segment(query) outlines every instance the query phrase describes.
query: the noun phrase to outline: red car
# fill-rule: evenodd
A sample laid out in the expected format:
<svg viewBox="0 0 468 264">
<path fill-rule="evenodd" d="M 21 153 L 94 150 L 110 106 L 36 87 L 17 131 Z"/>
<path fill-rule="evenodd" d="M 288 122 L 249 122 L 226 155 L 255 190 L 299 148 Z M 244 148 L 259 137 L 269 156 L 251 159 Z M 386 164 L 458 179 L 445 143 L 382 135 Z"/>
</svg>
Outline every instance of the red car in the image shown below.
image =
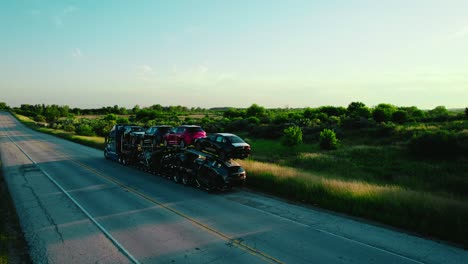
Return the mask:
<svg viewBox="0 0 468 264">
<path fill-rule="evenodd" d="M 206 137 L 206 133 L 200 126 L 192 125 L 183 125 L 172 129 L 168 134 L 164 135 L 164 139 L 163 142 L 165 146 L 172 145 L 177 145 L 183 148 L 184 147 L 193 144 L 195 139 L 200 138 Z"/>
</svg>

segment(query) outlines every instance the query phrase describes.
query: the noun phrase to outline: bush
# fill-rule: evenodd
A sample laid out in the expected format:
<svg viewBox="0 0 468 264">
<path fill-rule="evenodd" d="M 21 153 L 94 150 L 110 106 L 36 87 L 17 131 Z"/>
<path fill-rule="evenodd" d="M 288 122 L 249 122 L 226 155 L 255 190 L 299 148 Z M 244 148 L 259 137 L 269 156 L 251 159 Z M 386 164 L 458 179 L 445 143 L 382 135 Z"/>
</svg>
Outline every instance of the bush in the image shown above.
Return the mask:
<svg viewBox="0 0 468 264">
<path fill-rule="evenodd" d="M 411 140 L 409 144 L 409 149 L 411 153 L 419 157 L 441 158 L 444 159 L 455 157 L 463 154 L 463 147 L 456 133 L 443 130 L 434 132 L 430 131 L 414 136 Z"/>
<path fill-rule="evenodd" d="M 76 128 L 76 134 L 84 136 L 95 136 L 95 134 L 92 127 L 91 126 L 86 124 L 83 124 Z"/>
<path fill-rule="evenodd" d="M 34 121 L 39 122 L 45 122 L 46 120 L 44 116 L 42 115 L 38 115 L 40 114 L 36 115 L 34 118 Z"/>
<path fill-rule="evenodd" d="M 338 146 L 338 140 L 334 131 L 330 129 L 325 129 L 320 133 L 319 138 L 319 145 L 321 149 L 327 150 L 336 149 Z"/>
<path fill-rule="evenodd" d="M 301 144 L 303 140 L 302 137 L 302 131 L 300 127 L 296 126 L 291 126 L 283 130 L 284 134 L 283 141 L 282 143 L 287 146 L 295 146 Z"/>
<path fill-rule="evenodd" d="M 68 132 L 73 132 L 75 131 L 75 127 L 71 124 L 68 124 L 64 125 L 63 129 Z"/>
</svg>

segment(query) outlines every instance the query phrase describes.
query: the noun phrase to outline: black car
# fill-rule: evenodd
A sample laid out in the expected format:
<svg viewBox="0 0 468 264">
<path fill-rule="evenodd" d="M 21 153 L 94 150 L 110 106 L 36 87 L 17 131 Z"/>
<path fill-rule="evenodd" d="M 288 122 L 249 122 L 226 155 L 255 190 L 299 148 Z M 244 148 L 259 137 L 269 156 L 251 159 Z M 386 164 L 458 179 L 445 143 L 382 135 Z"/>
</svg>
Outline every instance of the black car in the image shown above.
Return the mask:
<svg viewBox="0 0 468 264">
<path fill-rule="evenodd" d="M 165 135 L 169 133 L 169 132 L 172 128 L 172 126 L 166 125 L 160 125 L 156 126 L 152 126 L 145 131 L 145 139 L 149 139 L 151 143 L 151 144 L 159 146 L 163 141 L 164 134 Z"/>
<path fill-rule="evenodd" d="M 246 179 L 246 172 L 239 164 L 233 161 L 223 161 L 208 153 L 202 152 L 192 149 L 188 149 L 178 155 L 176 168 L 173 179 L 174 181 L 179 183 L 181 182 L 185 185 L 193 185 L 210 191 L 215 189 L 222 190 L 230 189 L 234 186 L 243 186 Z"/>
<path fill-rule="evenodd" d="M 243 186 L 245 182 L 246 178 L 246 173 L 244 169 L 237 163 L 233 161 L 222 161 L 217 159 L 213 159 L 207 158 L 200 166 L 197 173 L 196 180 L 197 184 L 206 189 L 206 190 L 221 189 L 221 190 L 230 189 L 234 186 Z"/>
<path fill-rule="evenodd" d="M 243 159 L 249 157 L 251 153 L 251 146 L 235 134 L 227 133 L 214 133 L 205 138 L 200 138 L 195 141 L 195 145 L 196 149 L 201 151 L 204 150 L 218 155 L 220 159 L 224 160 L 227 159 L 236 158 Z"/>
</svg>

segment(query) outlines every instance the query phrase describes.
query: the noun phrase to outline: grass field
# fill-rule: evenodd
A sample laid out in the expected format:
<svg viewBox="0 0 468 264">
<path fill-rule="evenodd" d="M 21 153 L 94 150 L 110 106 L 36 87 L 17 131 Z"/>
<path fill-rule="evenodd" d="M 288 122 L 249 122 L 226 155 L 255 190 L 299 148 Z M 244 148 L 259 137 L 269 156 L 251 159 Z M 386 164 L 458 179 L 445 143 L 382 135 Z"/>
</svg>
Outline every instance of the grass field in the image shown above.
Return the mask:
<svg viewBox="0 0 468 264">
<path fill-rule="evenodd" d="M 411 157 L 402 143 L 388 144 L 389 138 L 366 140 L 361 134 L 343 140 L 339 149 L 331 151 L 321 151 L 316 144 L 302 144 L 296 147 L 284 146 L 279 141 L 251 138 L 246 140 L 252 145 L 253 153 L 251 158 L 240 162 L 248 174 L 247 185 L 251 188 L 292 200 L 313 205 L 390 225 L 433 238 L 450 241 L 468 249 L 468 230 L 465 225 L 468 221 L 468 162 L 463 158 L 451 160 L 424 160 Z M 35 127 L 40 131 L 55 135 L 103 150 L 104 138 L 88 137 L 78 137 L 67 132 Z M 22 121 L 28 123 L 32 121 L 19 117 Z M 425 128 L 406 128 L 409 129 L 429 129 Z"/>
</svg>

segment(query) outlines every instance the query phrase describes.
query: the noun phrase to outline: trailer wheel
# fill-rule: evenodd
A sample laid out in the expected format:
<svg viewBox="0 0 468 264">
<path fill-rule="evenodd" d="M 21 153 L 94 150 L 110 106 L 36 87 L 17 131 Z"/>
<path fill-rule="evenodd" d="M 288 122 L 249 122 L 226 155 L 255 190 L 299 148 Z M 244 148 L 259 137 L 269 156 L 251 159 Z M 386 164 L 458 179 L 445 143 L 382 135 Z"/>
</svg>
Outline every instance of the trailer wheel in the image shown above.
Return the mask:
<svg viewBox="0 0 468 264">
<path fill-rule="evenodd" d="M 181 147 L 179 148 L 184 148 L 186 145 L 184 140 L 182 138 L 179 145 Z"/>
<path fill-rule="evenodd" d="M 192 185 L 192 180 L 189 174 L 190 173 L 185 172 L 182 177 L 182 184 L 188 186 L 188 185 Z"/>
</svg>

